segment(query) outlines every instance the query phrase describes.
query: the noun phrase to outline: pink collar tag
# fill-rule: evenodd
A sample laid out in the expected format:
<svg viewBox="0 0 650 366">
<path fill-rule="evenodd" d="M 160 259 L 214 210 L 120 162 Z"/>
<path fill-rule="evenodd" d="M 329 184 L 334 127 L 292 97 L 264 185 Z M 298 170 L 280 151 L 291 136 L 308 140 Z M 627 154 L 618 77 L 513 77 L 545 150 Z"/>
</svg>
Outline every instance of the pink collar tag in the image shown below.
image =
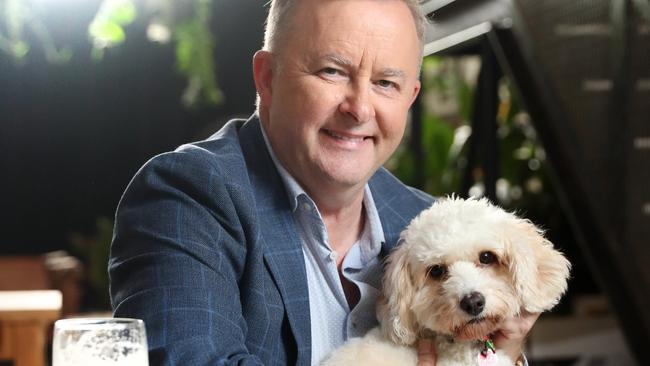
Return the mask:
<svg viewBox="0 0 650 366">
<path fill-rule="evenodd" d="M 489 350 L 480 351 L 477 356 L 478 365 L 481 366 L 496 366 L 498 363 L 498 357 L 494 351 L 487 349 Z"/>
</svg>

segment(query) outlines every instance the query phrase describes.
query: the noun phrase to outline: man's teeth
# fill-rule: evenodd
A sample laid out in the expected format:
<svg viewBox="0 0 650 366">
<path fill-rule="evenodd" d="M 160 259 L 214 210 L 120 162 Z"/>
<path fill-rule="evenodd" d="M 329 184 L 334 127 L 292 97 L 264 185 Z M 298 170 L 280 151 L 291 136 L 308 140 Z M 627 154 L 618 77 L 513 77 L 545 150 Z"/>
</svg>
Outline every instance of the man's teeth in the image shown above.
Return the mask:
<svg viewBox="0 0 650 366">
<path fill-rule="evenodd" d="M 347 141 L 356 142 L 360 142 L 364 140 L 364 137 L 355 137 L 343 136 L 336 133 L 332 131 L 326 130 L 327 134 L 328 134 L 333 137 Z"/>
</svg>

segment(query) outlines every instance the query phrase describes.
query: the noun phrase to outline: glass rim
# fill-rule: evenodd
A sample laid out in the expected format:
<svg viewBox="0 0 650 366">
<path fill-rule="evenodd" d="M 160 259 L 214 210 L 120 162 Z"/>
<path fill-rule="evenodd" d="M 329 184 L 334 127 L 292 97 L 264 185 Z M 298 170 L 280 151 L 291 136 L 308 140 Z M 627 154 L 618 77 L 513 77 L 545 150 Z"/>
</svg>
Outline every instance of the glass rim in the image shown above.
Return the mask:
<svg viewBox="0 0 650 366">
<path fill-rule="evenodd" d="M 54 325 L 56 329 L 74 328 L 85 327 L 91 328 L 99 326 L 105 326 L 124 327 L 130 325 L 144 325 L 143 319 L 129 318 L 96 317 L 88 317 L 86 318 L 69 318 L 56 320 Z"/>
</svg>

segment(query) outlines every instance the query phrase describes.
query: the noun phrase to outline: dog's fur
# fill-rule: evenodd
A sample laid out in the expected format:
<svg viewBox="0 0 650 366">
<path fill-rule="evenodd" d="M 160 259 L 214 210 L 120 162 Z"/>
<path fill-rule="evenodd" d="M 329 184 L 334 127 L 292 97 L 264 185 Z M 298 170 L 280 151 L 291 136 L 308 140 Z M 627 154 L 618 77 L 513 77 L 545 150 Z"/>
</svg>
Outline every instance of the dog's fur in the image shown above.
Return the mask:
<svg viewBox="0 0 650 366">
<path fill-rule="evenodd" d="M 377 311 L 380 326 L 361 338 L 353 339 L 337 350 L 323 365 L 329 366 L 358 365 L 416 365 L 417 357 L 415 347 L 420 337 L 433 338 L 437 351 L 437 366 L 462 366 L 477 365 L 477 358 L 482 346 L 477 340 L 494 332 L 505 318 L 516 316 L 522 311 L 537 313 L 551 309 L 566 290 L 571 263 L 543 236 L 542 231 L 529 221 L 522 219 L 491 204 L 485 199 L 461 199 L 453 197 L 439 200 L 413 220 L 401 235 L 399 247 L 389 256 Z M 484 304 L 480 313 L 473 315 L 461 308 L 461 300 L 468 295 L 477 292 L 483 295 Z M 497 350 L 500 366 L 513 366 L 513 360 Z M 430 272 L 435 265 L 444 267 L 443 275 L 437 277 Z"/>
</svg>

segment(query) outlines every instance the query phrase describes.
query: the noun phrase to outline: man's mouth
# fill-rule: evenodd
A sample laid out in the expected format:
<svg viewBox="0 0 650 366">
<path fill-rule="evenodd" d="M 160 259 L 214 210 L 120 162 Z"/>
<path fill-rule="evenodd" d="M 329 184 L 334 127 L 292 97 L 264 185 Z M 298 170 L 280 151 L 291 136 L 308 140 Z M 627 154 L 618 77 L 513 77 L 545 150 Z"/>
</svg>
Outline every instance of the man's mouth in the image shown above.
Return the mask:
<svg viewBox="0 0 650 366">
<path fill-rule="evenodd" d="M 360 143 L 367 139 L 371 138 L 371 136 L 354 135 L 341 133 L 326 129 L 323 129 L 324 133 L 331 137 L 348 142 L 356 143 Z"/>
</svg>

